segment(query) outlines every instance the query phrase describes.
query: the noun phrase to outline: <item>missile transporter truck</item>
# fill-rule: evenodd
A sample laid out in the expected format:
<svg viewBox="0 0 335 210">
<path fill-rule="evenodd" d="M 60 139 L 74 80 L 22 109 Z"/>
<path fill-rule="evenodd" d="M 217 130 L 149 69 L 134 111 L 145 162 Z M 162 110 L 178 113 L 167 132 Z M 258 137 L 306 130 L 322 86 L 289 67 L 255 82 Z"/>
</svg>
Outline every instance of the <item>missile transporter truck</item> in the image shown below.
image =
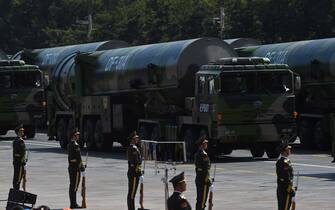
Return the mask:
<svg viewBox="0 0 335 210">
<path fill-rule="evenodd" d="M 301 143 L 307 147 L 312 147 L 322 149 L 330 149 L 331 135 L 334 131 L 333 122 L 333 115 L 335 111 L 335 38 L 329 38 L 327 39 L 311 40 L 285 43 L 262 45 L 237 49 L 241 56 L 259 56 L 268 57 L 272 63 L 283 63 L 288 64 L 290 68 L 301 76 L 302 84 L 302 89 L 297 95 L 297 110 L 299 114 L 298 129 L 298 133 Z"/>
<path fill-rule="evenodd" d="M 64 134 L 74 126 L 81 127 L 83 140 L 90 149 L 104 150 L 111 147 L 113 142 L 117 141 L 126 147 L 129 143 L 127 138 L 130 132 L 137 129 L 143 138 L 159 141 L 186 141 L 187 157 L 192 157 L 196 140 L 201 136 L 206 135 L 209 140 L 211 154 L 231 153 L 233 149 L 244 148 L 250 148 L 253 156 L 260 157 L 266 151 L 269 157 L 277 157 L 279 152 L 275 149 L 284 138 L 295 138 L 294 100 L 295 82 L 295 76 L 286 65 L 269 65 L 264 59 L 256 58 L 233 59 L 236 55 L 233 49 L 223 41 L 215 38 L 201 38 L 195 39 L 123 48 L 84 54 L 75 55 L 75 63 L 64 61 L 53 79 L 55 95 L 59 95 L 65 106 L 60 106 L 55 115 L 55 124 L 56 134 L 61 146 L 65 147 L 69 139 Z"/>
<path fill-rule="evenodd" d="M 12 130 L 20 124 L 23 124 L 25 129 L 25 133 L 28 138 L 33 138 L 35 135 L 35 128 L 38 123 L 46 119 L 46 106 L 44 87 L 45 83 L 43 73 L 39 70 L 38 66 L 30 65 L 26 65 L 22 60 L 0 60 L 0 135 L 5 135 L 8 130 Z"/>
<path fill-rule="evenodd" d="M 83 52 L 93 52 L 95 51 L 111 49 L 128 46 L 126 42 L 115 40 L 109 40 L 111 41 L 106 41 L 74 45 L 56 47 L 30 50 L 24 50 L 17 53 L 11 59 L 21 59 L 30 64 L 37 65 L 43 72 L 49 81 L 49 86 L 45 88 L 47 89 L 47 97 L 48 115 L 50 116 L 48 121 L 44 122 L 44 124 L 53 124 L 50 126 L 48 126 L 48 136 L 52 139 L 56 135 L 56 131 L 49 128 L 55 128 L 53 118 L 54 120 L 55 111 L 58 110 L 67 109 L 62 102 L 59 95 L 55 95 L 55 90 L 54 92 L 51 86 L 54 86 L 53 79 L 57 73 L 57 69 L 64 68 L 63 62 L 71 63 L 67 60 L 72 60 L 76 53 Z"/>
</svg>

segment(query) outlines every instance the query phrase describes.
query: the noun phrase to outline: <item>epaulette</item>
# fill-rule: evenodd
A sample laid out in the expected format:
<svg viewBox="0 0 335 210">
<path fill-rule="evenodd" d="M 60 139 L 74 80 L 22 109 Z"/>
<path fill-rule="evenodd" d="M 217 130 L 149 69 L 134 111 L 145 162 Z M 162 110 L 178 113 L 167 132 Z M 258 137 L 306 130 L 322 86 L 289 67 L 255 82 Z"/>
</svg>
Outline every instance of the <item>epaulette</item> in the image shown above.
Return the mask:
<svg viewBox="0 0 335 210">
<path fill-rule="evenodd" d="M 284 163 L 289 164 L 289 160 L 288 159 L 284 159 Z"/>
</svg>

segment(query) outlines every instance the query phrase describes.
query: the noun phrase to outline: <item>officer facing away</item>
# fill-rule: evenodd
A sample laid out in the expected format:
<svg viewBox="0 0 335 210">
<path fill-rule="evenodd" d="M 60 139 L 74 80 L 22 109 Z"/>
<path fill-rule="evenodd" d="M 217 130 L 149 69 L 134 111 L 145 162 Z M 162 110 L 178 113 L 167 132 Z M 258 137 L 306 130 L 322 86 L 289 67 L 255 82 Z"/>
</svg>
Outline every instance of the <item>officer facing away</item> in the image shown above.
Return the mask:
<svg viewBox="0 0 335 210">
<path fill-rule="evenodd" d="M 70 207 L 71 208 L 82 208 L 77 204 L 76 199 L 76 194 L 80 180 L 80 172 L 86 171 L 82 161 L 81 156 L 80 147 L 78 143 L 76 142 L 79 140 L 80 136 L 80 131 L 79 133 L 77 129 L 74 129 L 71 134 L 71 140 L 68 145 L 68 162 L 69 164 L 68 169 L 70 181 L 69 189 Z"/>
<path fill-rule="evenodd" d="M 18 125 L 15 129 L 17 136 L 13 142 L 13 162 L 14 170 L 13 183 L 13 187 L 15 190 L 19 190 L 21 181 L 23 177 L 24 169 L 24 168 L 26 164 L 26 148 L 25 143 L 23 138 L 24 136 L 24 130 L 23 125 Z"/>
<path fill-rule="evenodd" d="M 135 130 L 134 132 L 132 132 L 129 138 L 130 140 L 130 145 L 127 151 L 128 166 L 128 170 L 127 174 L 128 178 L 128 191 L 127 202 L 128 210 L 135 210 L 135 197 L 139 182 L 140 178 L 143 179 L 141 165 L 142 161 L 142 157 L 140 152 L 137 146 L 139 142 L 139 137 L 136 132 Z"/>
<path fill-rule="evenodd" d="M 173 194 L 169 197 L 168 202 L 168 210 L 190 210 L 192 209 L 189 203 L 182 193 L 185 191 L 186 191 L 186 184 L 184 174 L 184 172 L 182 172 L 174 177 L 168 182 L 171 182 L 173 185 L 174 190 Z"/>
<path fill-rule="evenodd" d="M 281 155 L 277 161 L 276 163 L 277 183 L 277 194 L 278 206 L 278 210 L 289 210 L 292 202 L 292 197 L 294 197 L 295 193 L 295 191 L 293 187 L 293 170 L 291 162 L 288 157 L 291 153 L 291 148 L 292 147 L 287 144 L 283 144 L 281 147 Z"/>
<path fill-rule="evenodd" d="M 200 137 L 198 141 L 196 142 L 198 146 L 198 150 L 196 154 L 195 155 L 195 165 L 196 177 L 195 181 L 196 185 L 197 193 L 196 210 L 204 210 L 206 206 L 207 196 L 208 198 L 209 187 L 211 186 L 210 173 L 210 160 L 208 155 L 206 151 L 207 150 L 207 146 L 208 140 L 204 137 Z"/>
</svg>

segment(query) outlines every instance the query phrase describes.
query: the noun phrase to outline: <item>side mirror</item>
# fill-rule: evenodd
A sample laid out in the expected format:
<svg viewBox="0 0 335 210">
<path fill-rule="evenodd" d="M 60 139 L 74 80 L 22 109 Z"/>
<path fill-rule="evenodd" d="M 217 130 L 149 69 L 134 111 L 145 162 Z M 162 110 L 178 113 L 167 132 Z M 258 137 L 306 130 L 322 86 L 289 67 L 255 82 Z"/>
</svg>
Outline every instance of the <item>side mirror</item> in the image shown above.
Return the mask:
<svg viewBox="0 0 335 210">
<path fill-rule="evenodd" d="M 43 85 L 44 83 L 44 88 L 48 88 L 48 87 L 50 83 L 49 76 L 45 74 L 44 75 L 43 79 L 44 77 Z"/>
<path fill-rule="evenodd" d="M 294 83 L 295 91 L 299 91 L 301 88 L 301 77 L 299 76 L 295 76 Z"/>
</svg>

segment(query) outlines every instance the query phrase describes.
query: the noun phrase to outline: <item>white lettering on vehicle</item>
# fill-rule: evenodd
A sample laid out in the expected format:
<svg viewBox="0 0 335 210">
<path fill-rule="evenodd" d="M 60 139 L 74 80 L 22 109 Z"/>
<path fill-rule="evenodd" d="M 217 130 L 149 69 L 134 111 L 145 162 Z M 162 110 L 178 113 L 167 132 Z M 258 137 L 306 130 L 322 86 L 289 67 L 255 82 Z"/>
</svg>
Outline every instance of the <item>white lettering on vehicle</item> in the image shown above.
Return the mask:
<svg viewBox="0 0 335 210">
<path fill-rule="evenodd" d="M 199 112 L 209 112 L 209 104 L 200 104 L 199 108 Z"/>
<path fill-rule="evenodd" d="M 110 57 L 105 67 L 105 71 L 122 70 L 126 69 L 125 68 L 125 65 L 127 61 L 129 56 L 128 55 L 125 55 L 121 56 L 114 56 Z"/>
</svg>

